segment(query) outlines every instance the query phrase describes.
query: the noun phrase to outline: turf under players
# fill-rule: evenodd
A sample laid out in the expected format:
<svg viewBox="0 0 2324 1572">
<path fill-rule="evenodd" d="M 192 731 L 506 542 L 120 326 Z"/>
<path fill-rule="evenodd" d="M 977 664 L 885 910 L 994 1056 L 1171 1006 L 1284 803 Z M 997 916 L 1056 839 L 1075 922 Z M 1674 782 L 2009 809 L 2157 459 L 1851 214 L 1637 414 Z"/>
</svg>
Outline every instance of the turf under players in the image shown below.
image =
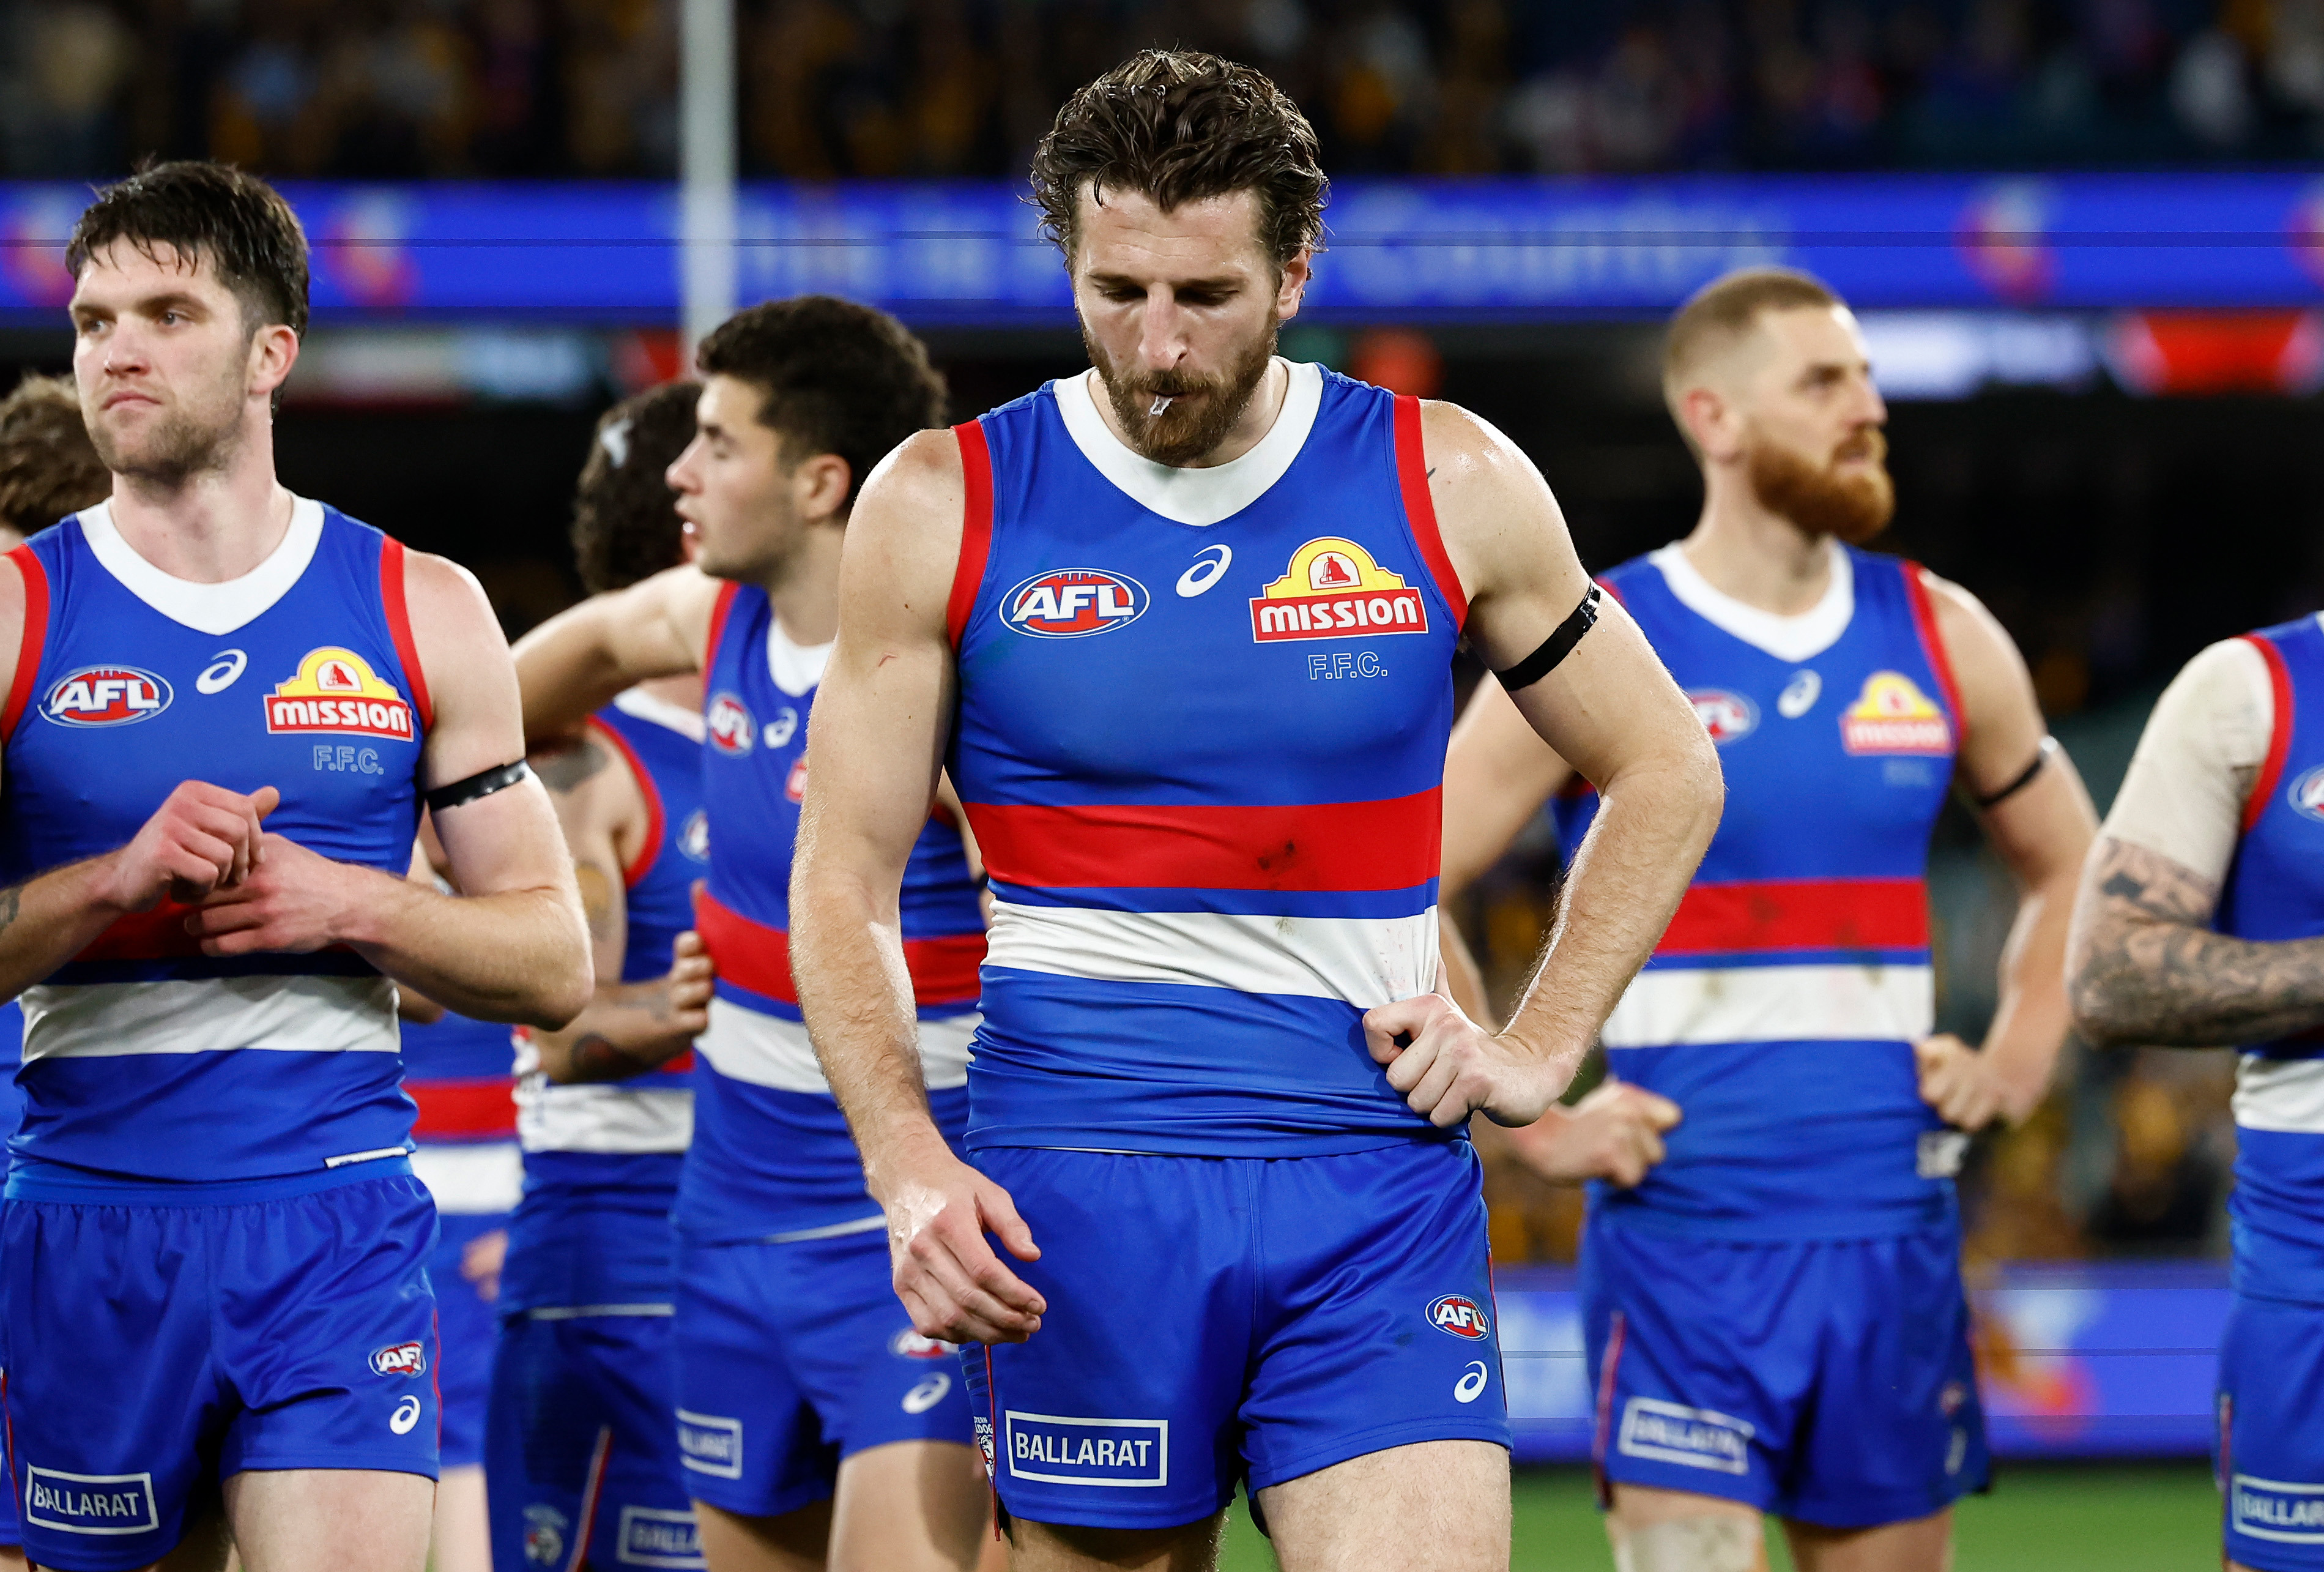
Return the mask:
<svg viewBox="0 0 2324 1572">
<path fill-rule="evenodd" d="M 586 1566 L 701 1566 L 701 1550 L 673 1422 L 675 1278 L 669 1218 L 693 1124 L 687 1049 L 706 1021 L 710 968 L 691 929 L 690 887 L 706 873 L 700 680 L 686 675 L 640 684 L 595 714 L 580 739 L 535 761 L 559 811 L 597 953 L 598 988 L 591 1005 L 560 1032 L 527 1034 L 520 1057 L 524 1186 L 501 1278 L 502 1331 L 493 1362 L 489 1461 L 495 1564 L 574 1572 Z M 573 536 L 583 584 L 595 594 L 614 591 L 685 560 L 680 524 L 663 473 L 693 438 L 698 384 L 678 382 L 622 402 L 602 417 L 576 492 Z"/>
<path fill-rule="evenodd" d="M 553 735 L 626 684 L 699 671 L 707 692 L 704 788 L 712 867 L 696 920 L 718 974 L 708 1028 L 698 1042 L 695 1133 L 678 1192 L 678 1438 L 713 1572 L 818 1567 L 917 1572 L 973 1565 L 990 1539 L 988 1502 L 957 1364 L 944 1345 L 917 1336 L 890 1293 L 881 1214 L 799 1021 L 788 951 L 787 892 L 807 761 L 807 722 L 835 631 L 839 553 L 860 481 L 894 444 L 941 418 L 945 391 L 918 342 L 890 317 L 831 297 L 800 297 L 743 310 L 703 341 L 697 437 L 669 473 L 697 546 L 696 563 L 576 608 L 530 633 L 520 648 L 529 726 Z M 963 1083 L 983 943 L 982 916 L 957 827 L 923 815 L 910 883 L 909 965 L 939 1101 L 955 1134 L 967 1112 Z"/>
<path fill-rule="evenodd" d="M 2083 874 L 2068 976 L 2076 1024 L 2097 1045 L 2241 1046 L 2233 1107 L 2238 1142 L 2232 1200 L 2233 1295 L 2222 1337 L 2218 1388 L 2218 1474 L 2224 1494 L 2224 1562 L 2259 1572 L 2310 1572 L 2324 1567 L 2324 1059 L 2317 1057 L 2317 1033 L 2324 1025 L 2324 624 L 2310 615 L 2209 647 L 2193 658 L 2158 701 Z"/>
<path fill-rule="evenodd" d="M 989 1344 L 967 1356 L 1018 1567 L 1207 1566 L 1234 1483 L 1246 1475 L 1287 1567 L 1505 1567 L 1508 1553 L 1508 1424 L 1495 1354 L 1479 1167 L 1462 1132 L 1472 1112 L 1530 1123 L 1558 1096 L 1677 898 L 1717 816 L 1717 769 L 1701 727 L 1626 615 L 1596 611 L 1553 497 L 1524 455 L 1477 418 L 1275 358 L 1277 329 L 1297 310 L 1320 236 L 1324 185 L 1306 119 L 1265 77 L 1208 55 L 1150 51 L 1075 92 L 1037 154 L 1034 182 L 1065 258 L 1093 367 L 952 431 L 916 436 L 872 479 L 848 536 L 838 644 L 817 711 L 793 914 L 795 966 L 816 1041 L 887 1209 L 898 1289 L 924 1334 Z M 1522 669 L 1527 717 L 1607 783 L 1611 809 L 1574 883 L 1567 929 L 1508 1035 L 1489 1037 L 1435 994 L 1438 816 L 1455 642 L 1463 634 L 1495 667 Z M 904 976 L 898 890 L 942 764 L 964 800 L 997 895 L 964 1163 L 931 1119 Z"/>
<path fill-rule="evenodd" d="M 1932 1572 L 1949 1564 L 1950 1502 L 1986 1478 L 1951 1180 L 1968 1131 L 2025 1115 L 2042 1100 L 2066 1023 L 2060 967 L 2073 884 L 2092 814 L 2070 763 L 2051 744 L 2017 650 L 1974 597 L 1913 564 L 1855 549 L 1886 525 L 1893 506 L 1878 397 L 1853 318 L 1835 295 L 1803 273 L 1750 269 L 1709 284 L 1673 319 L 1665 359 L 1665 395 L 1704 475 L 1705 506 L 1692 535 L 1604 576 L 1688 693 L 1721 755 L 1727 812 L 1684 902 L 1603 1032 L 1610 1074 L 1679 1105 L 1665 1159 L 1634 1188 L 1600 1186 L 1582 1246 L 1585 1329 L 1600 1403 L 1596 1457 L 1612 1503 L 1608 1527 L 1623 1572 L 1738 1572 L 1763 1565 L 1761 1512 L 1783 1517 L 1800 1567 Z M 1935 1035 L 1924 879 L 1930 833 L 1949 788 L 1964 794 L 2021 890 L 1995 1018 L 1981 1051 Z M 1447 883 L 1480 871 L 1554 793 L 1568 858 L 1582 853 L 1596 806 L 1587 771 L 1544 748 L 1489 683 L 1456 732 L 1446 776 Z M 1570 1124 L 1518 1133 L 1519 1153 L 1559 1174 Z"/>
<path fill-rule="evenodd" d="M 436 1220 L 406 1157 L 411 1107 L 398 1088 L 395 982 L 475 1014 L 559 1025 L 586 1002 L 590 970 L 579 905 L 545 793 L 523 772 L 517 689 L 495 618 L 472 578 L 276 483 L 271 405 L 296 358 L 307 310 L 307 246 L 289 207 L 264 184 L 218 165 L 162 164 L 102 192 L 73 233 L 75 376 L 90 436 L 114 476 L 111 500 L 36 538 L 0 567 L 0 685 L 6 788 L 0 823 L 0 994 L 24 993 L 26 1109 L 0 1215 L 0 1336 L 7 1426 L 32 1559 L 69 1570 L 216 1566 L 230 1533 L 249 1572 L 418 1572 L 425 1562 L 437 1455 L 431 1296 L 423 1264 Z M 422 796 L 429 802 L 462 897 L 405 880 Z"/>
</svg>

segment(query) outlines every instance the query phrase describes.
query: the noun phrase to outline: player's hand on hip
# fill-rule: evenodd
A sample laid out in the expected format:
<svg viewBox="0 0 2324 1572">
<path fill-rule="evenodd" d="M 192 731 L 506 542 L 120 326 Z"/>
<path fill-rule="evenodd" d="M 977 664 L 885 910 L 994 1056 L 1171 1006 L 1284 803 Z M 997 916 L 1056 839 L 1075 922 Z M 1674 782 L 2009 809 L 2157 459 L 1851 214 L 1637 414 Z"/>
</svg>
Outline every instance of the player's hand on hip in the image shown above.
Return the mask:
<svg viewBox="0 0 2324 1572">
<path fill-rule="evenodd" d="M 187 904 L 200 900 L 215 890 L 240 885 L 262 858 L 263 820 L 279 802 L 279 794 L 272 786 L 246 795 L 198 781 L 186 781 L 174 789 L 128 844 L 116 853 L 111 902 L 124 911 L 148 911 L 164 897 Z"/>
<path fill-rule="evenodd" d="M 674 942 L 672 966 L 665 979 L 665 995 L 671 1031 L 693 1036 L 707 1031 L 707 1005 L 715 992 L 715 967 L 697 932 L 689 930 L 679 933 Z"/>
<path fill-rule="evenodd" d="M 1541 1177 L 1563 1184 L 1603 1179 L 1623 1188 L 1636 1186 L 1666 1154 L 1662 1134 L 1679 1123 L 1683 1115 L 1677 1104 L 1639 1087 L 1609 1078 L 1569 1111 L 1554 1110 L 1538 1123 L 1508 1133 L 1511 1149 L 1519 1161 Z"/>
<path fill-rule="evenodd" d="M 1948 1032 L 1920 1040 L 1914 1044 L 1920 1096 L 1946 1124 L 1967 1132 L 1976 1132 L 1998 1120 L 2013 1124 L 2029 1115 L 2040 1100 L 2038 1091 L 2030 1095 L 2010 1085 L 1995 1058 Z"/>
<path fill-rule="evenodd" d="M 1038 1260 L 1040 1253 L 1006 1190 L 941 1147 L 942 1157 L 923 1159 L 888 1187 L 885 1207 L 895 1289 L 920 1335 L 955 1343 L 1023 1342 L 1039 1329 L 1047 1301 L 1003 1263 L 985 1237 L 989 1232 L 1019 1260 Z"/>
<path fill-rule="evenodd" d="M 204 955 L 233 957 L 260 952 L 310 952 L 337 941 L 346 929 L 345 915 L 361 894 L 355 883 L 367 872 L 322 856 L 277 834 L 263 837 L 262 856 L 241 883 L 214 890 L 186 920 L 187 930 L 199 939 Z"/>
<path fill-rule="evenodd" d="M 1363 1018 L 1368 1048 L 1374 1060 L 1386 1068 L 1388 1080 L 1413 1109 L 1440 1127 L 1457 1126 L 1480 1111 L 1503 1125 L 1530 1124 L 1542 1116 L 1571 1081 L 1575 1064 L 1554 1061 L 1505 1034 L 1496 1037 L 1471 1020 L 1447 997 L 1432 992 L 1370 1010 Z"/>
</svg>

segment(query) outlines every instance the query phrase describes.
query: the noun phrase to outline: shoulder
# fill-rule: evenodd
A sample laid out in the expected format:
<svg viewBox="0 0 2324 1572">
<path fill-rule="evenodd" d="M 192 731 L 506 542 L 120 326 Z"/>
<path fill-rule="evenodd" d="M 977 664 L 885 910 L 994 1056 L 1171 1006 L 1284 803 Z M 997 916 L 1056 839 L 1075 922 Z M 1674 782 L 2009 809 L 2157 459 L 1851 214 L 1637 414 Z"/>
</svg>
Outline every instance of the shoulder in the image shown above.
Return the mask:
<svg viewBox="0 0 2324 1572">
<path fill-rule="evenodd" d="M 2262 753 L 2275 719 L 2273 667 L 2256 635 L 2244 635 L 2215 643 L 2197 653 L 2176 674 L 2156 703 L 2155 717 L 2166 723 L 2159 727 L 2151 719 L 2149 727 L 2159 735 L 2171 733 L 2170 719 L 2178 715 L 2206 723 L 2210 732 L 2229 741 L 2231 752 L 2243 752 L 2232 744 L 2254 738 Z"/>
<path fill-rule="evenodd" d="M 1483 418 L 1458 405 L 1440 401 L 1421 401 L 1419 408 L 1424 450 L 1433 480 L 1456 485 L 1508 484 L 1538 476 L 1531 462 L 1512 440 Z"/>
<path fill-rule="evenodd" d="M 882 572 L 903 573 L 916 583 L 925 577 L 938 576 L 948 586 L 961 549 L 964 522 L 973 501 L 990 514 L 991 471 L 980 466 L 981 427 L 973 422 L 960 429 L 933 429 L 915 433 L 883 458 L 866 481 L 846 526 L 847 558 L 851 564 L 878 565 Z"/>
<path fill-rule="evenodd" d="M 1997 660 L 2023 664 L 2015 644 L 2001 624 L 1972 592 L 1908 559 L 1851 550 L 1855 562 L 1892 564 L 1909 595 L 1925 604 L 1943 655 L 1957 663 Z"/>
<path fill-rule="evenodd" d="M 405 549 L 401 553 L 404 594 L 415 621 L 422 617 L 447 624 L 481 618 L 498 627 L 488 596 L 475 575 L 464 567 L 440 555 Z"/>
</svg>

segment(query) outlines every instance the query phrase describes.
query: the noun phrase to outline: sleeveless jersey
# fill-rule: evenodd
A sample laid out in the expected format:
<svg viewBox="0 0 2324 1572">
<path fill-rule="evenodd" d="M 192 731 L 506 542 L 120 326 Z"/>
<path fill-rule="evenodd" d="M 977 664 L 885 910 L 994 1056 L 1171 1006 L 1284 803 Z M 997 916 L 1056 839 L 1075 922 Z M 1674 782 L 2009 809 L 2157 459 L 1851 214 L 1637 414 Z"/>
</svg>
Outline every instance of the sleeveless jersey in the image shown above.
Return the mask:
<svg viewBox="0 0 2324 1572">
<path fill-rule="evenodd" d="M 972 1074 L 971 1147 L 1037 1146 L 1248 1157 L 1343 1152 L 1453 1135 L 1413 1113 L 1368 1054 L 1360 1022 L 1366 1009 L 1427 991 L 1438 969 L 1435 905 L 1443 769 L 1452 710 L 1451 661 L 1466 608 L 1427 497 L 1417 402 L 1302 364 L 1268 437 L 1232 463 L 1202 470 L 1168 469 L 1135 455 L 1103 426 L 1086 376 L 1056 383 L 957 430 L 970 498 L 950 616 L 960 687 L 949 765 L 984 855 L 997 902 Z"/>
<path fill-rule="evenodd" d="M 537 1055 L 528 1040 L 519 1050 L 521 1132 L 525 1177 L 524 1198 L 513 1220 L 500 1303 L 504 1311 L 667 1305 L 671 1294 L 669 1218 L 693 1124 L 691 1050 L 653 1070 L 617 1082 L 556 1085 L 539 1073 Z M 594 738 L 619 756 L 643 796 L 648 821 L 641 851 L 624 873 L 626 933 L 621 982 L 650 982 L 669 973 L 678 936 L 692 926 L 690 886 L 708 872 L 708 849 L 701 790 L 701 715 L 632 689 L 593 718 Z"/>
<path fill-rule="evenodd" d="M 429 1188 L 440 1213 L 471 1216 L 504 1214 L 515 1207 L 523 1175 L 517 1145 L 512 1027 L 448 1013 L 438 1022 L 426 1025 L 406 1022 L 401 1031 L 405 1089 L 415 1104 L 413 1171 Z"/>
<path fill-rule="evenodd" d="M 728 586 L 716 603 L 705 666 L 704 800 L 715 856 L 695 920 L 717 975 L 708 1028 L 697 1043 L 695 1134 L 681 1182 L 676 1225 L 698 1244 L 817 1234 L 881 1226 L 881 1214 L 866 1191 L 859 1157 L 804 1030 L 788 956 L 788 891 L 794 843 L 806 785 L 807 719 L 828 648 L 803 649 L 782 633 L 767 595 L 756 587 Z M 906 954 L 918 1000 L 923 1069 L 938 1124 L 955 1142 L 966 1115 L 965 1062 L 985 942 L 982 911 L 957 828 L 933 817 L 914 845 L 901 884 L 900 910 Z"/>
<path fill-rule="evenodd" d="M 245 794 L 272 784 L 283 799 L 264 827 L 324 856 L 401 876 L 409 867 L 419 810 L 416 777 L 431 707 L 405 615 L 401 547 L 336 511 L 300 498 L 284 541 L 257 569 L 226 585 L 196 585 L 167 577 L 129 549 L 103 504 L 41 534 L 13 554 L 27 586 L 26 631 L 4 712 L 5 799 L 0 809 L 0 880 L 10 881 L 125 845 L 180 781 L 193 778 Z M 124 918 L 25 995 L 25 1116 L 14 1141 L 11 1195 L 91 1175 L 137 1181 L 244 1181 L 381 1172 L 367 1162 L 403 1160 L 414 1110 L 400 1090 L 393 985 L 352 949 L 209 958 L 183 928 L 187 909 L 169 903 Z"/>
<path fill-rule="evenodd" d="M 2274 696 L 2272 744 L 2247 801 L 2242 830 L 2214 920 L 2218 932 L 2246 939 L 2281 941 L 2324 937 L 2324 628 L 2312 616 L 2247 635 L 2266 660 Z M 2253 1297 L 2324 1305 L 2324 1032 L 2244 1046 L 2233 1106 L 2239 1138 L 2231 1201 L 2235 1286 Z"/>
<path fill-rule="evenodd" d="M 1949 1225 L 1954 1211 L 1950 1176 L 1965 1143 L 1920 1098 L 1912 1042 L 1932 1030 L 1933 990 L 1925 883 L 1929 840 L 1949 788 L 1960 732 L 1959 702 L 1918 566 L 1834 545 L 1834 584 L 1824 606 L 1799 619 L 1771 619 L 1718 594 L 1672 546 L 1604 576 L 1694 705 L 1717 744 L 1727 791 L 1720 826 L 1665 935 L 1605 1023 L 1609 1073 L 1675 1100 L 1684 1119 L 1665 1137 L 1668 1155 L 1635 1190 L 1597 1186 L 1592 1199 L 1605 1218 L 1707 1236 L 1761 1240 L 1883 1236 Z M 1829 642 L 1784 659 L 1745 633 L 1822 617 Z M 1598 806 L 1586 789 L 1554 805 L 1568 864 Z"/>
</svg>

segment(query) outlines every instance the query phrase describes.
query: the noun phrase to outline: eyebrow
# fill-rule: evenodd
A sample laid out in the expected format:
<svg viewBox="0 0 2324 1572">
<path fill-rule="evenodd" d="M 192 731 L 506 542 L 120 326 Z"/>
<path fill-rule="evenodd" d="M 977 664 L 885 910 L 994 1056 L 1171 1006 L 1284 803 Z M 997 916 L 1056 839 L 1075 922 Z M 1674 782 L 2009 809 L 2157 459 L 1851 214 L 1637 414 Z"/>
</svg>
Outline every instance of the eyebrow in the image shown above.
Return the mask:
<svg viewBox="0 0 2324 1572">
<path fill-rule="evenodd" d="M 182 291 L 171 291 L 154 295 L 141 297 L 128 304 L 125 310 L 151 314 L 171 309 L 207 310 L 207 305 L 197 296 Z M 96 313 L 100 308 L 86 303 L 75 303 L 70 309 L 73 314 Z"/>
<path fill-rule="evenodd" d="M 1155 281 L 1168 282 L 1174 291 L 1213 290 L 1240 287 L 1245 281 L 1240 275 L 1222 275 L 1207 278 Z M 1143 288 L 1147 285 L 1138 279 L 1120 273 L 1093 272 L 1089 277 L 1091 282 L 1099 287 L 1124 286 Z"/>
</svg>

